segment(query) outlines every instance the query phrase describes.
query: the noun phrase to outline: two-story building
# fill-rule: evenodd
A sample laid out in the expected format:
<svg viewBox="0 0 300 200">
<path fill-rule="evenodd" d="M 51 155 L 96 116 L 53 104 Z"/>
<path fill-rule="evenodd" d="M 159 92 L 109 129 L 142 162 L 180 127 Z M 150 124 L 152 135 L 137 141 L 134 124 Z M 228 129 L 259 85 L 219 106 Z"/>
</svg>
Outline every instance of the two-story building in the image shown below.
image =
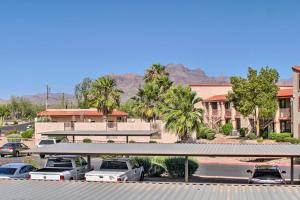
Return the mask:
<svg viewBox="0 0 300 200">
<path fill-rule="evenodd" d="M 193 91 L 195 91 L 202 100 L 198 105 L 200 108 L 204 109 L 205 116 L 204 117 L 204 122 L 214 129 L 229 122 L 233 124 L 234 129 L 238 130 L 241 128 L 255 129 L 254 121 L 252 116 L 244 117 L 240 113 L 236 111 L 232 104 L 228 102 L 227 98 L 228 92 L 232 90 L 232 84 L 192 84 L 191 87 Z M 273 122 L 269 124 L 268 131 L 283 132 L 292 132 L 293 117 L 292 108 L 294 97 L 300 90 L 293 91 L 298 83 L 293 81 L 294 85 L 279 85 L 279 90 L 277 94 L 278 108 Z M 295 74 L 298 70 L 294 70 Z M 298 133 L 294 135 L 297 137 Z M 299 71 L 300 73 L 300 66 Z M 292 68 L 297 69 L 299 68 Z"/>
</svg>

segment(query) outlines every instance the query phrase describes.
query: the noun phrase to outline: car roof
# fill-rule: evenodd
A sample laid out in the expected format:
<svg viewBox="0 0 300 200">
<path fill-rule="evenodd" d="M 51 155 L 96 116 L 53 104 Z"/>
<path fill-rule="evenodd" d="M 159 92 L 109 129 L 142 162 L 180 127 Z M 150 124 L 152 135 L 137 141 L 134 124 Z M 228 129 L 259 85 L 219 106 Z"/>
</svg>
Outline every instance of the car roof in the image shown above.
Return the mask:
<svg viewBox="0 0 300 200">
<path fill-rule="evenodd" d="M 2 167 L 9 168 L 19 168 L 24 166 L 31 165 L 27 163 L 8 163 L 10 164 L 5 164 L 0 166 L 0 168 L 4 168 Z"/>
</svg>

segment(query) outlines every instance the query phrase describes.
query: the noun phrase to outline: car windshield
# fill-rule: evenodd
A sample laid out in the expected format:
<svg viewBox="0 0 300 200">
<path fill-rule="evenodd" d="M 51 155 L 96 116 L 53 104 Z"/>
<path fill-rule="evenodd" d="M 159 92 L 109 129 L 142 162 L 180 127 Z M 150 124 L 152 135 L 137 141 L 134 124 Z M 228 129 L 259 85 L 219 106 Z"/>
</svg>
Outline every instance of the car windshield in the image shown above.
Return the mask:
<svg viewBox="0 0 300 200">
<path fill-rule="evenodd" d="M 280 179 L 282 178 L 280 172 L 278 170 L 274 169 L 269 169 L 264 170 L 256 170 L 253 176 L 253 178 L 264 179 Z"/>
<path fill-rule="evenodd" d="M 3 148 L 11 148 L 15 146 L 14 144 L 10 143 L 3 145 L 2 149 Z"/>
<path fill-rule="evenodd" d="M 49 145 L 54 144 L 54 140 L 41 140 L 39 144 L 42 145 Z"/>
<path fill-rule="evenodd" d="M 120 161 L 103 161 L 101 165 L 100 169 L 106 169 L 121 170 L 128 170 L 128 168 L 126 162 Z"/>
<path fill-rule="evenodd" d="M 14 175 L 15 171 L 16 173 L 17 168 L 6 168 L 2 167 L 4 168 L 0 168 L 0 175 Z"/>
<path fill-rule="evenodd" d="M 52 158 L 48 159 L 46 166 L 47 167 L 65 168 L 72 168 L 72 160 L 67 158 Z"/>
</svg>

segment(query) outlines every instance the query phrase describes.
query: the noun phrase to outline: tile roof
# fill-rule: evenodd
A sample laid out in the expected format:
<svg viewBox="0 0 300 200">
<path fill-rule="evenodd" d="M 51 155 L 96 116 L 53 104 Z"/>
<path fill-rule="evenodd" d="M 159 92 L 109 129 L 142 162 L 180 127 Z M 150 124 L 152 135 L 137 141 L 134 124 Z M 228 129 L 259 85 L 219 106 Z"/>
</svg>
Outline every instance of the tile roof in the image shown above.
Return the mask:
<svg viewBox="0 0 300 200">
<path fill-rule="evenodd" d="M 296 66 L 292 67 L 293 70 L 299 72 L 300 72 L 300 66 Z"/>
<path fill-rule="evenodd" d="M 285 199 L 292 200 L 298 200 L 300 195 L 300 186 L 296 185 L 280 185 L 262 185 L 220 184 L 206 184 L 194 183 L 190 184 L 178 183 L 155 183 L 151 182 L 135 183 L 131 182 L 125 183 L 86 182 L 80 181 L 52 181 L 20 180 L 12 180 L 4 179 L 0 181 L 0 192 L 3 199 L 10 200 L 23 199 L 38 200 L 42 199 L 49 200 L 57 199 L 72 200 L 80 200 L 78 199 L 93 200 L 97 199 L 106 200 L 135 200 L 139 199 L 148 200 L 199 200 L 241 200 L 245 199 L 250 200 L 281 200 Z"/>
<path fill-rule="evenodd" d="M 212 96 L 206 99 L 205 101 L 215 102 L 220 101 L 226 101 L 227 99 L 227 95 L 214 95 L 216 96 Z"/>
<path fill-rule="evenodd" d="M 277 97 L 292 97 L 293 95 L 293 89 L 280 89 L 277 94 Z"/>
<path fill-rule="evenodd" d="M 51 109 L 37 113 L 39 114 L 36 115 L 41 116 L 103 116 L 103 114 L 102 113 L 97 111 L 98 110 L 91 110 L 85 109 L 79 110 L 81 109 L 76 110 L 72 109 L 74 110 L 61 109 L 63 110 L 56 109 L 50 110 Z M 128 113 L 121 111 L 115 110 L 108 116 L 128 116 Z"/>
</svg>

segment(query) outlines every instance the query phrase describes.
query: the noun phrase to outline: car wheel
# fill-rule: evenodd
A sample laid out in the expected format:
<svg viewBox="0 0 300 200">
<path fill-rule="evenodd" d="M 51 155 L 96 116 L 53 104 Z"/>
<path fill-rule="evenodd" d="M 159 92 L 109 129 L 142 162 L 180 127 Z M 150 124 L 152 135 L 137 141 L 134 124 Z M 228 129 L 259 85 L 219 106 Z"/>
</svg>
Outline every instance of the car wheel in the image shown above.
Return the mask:
<svg viewBox="0 0 300 200">
<path fill-rule="evenodd" d="M 45 155 L 40 155 L 40 158 L 43 159 L 45 158 Z"/>
<path fill-rule="evenodd" d="M 6 155 L 2 155 L 1 153 L 1 157 L 4 157 Z"/>
<path fill-rule="evenodd" d="M 143 181 L 144 179 L 144 172 L 142 172 L 140 177 L 140 181 Z"/>
</svg>

